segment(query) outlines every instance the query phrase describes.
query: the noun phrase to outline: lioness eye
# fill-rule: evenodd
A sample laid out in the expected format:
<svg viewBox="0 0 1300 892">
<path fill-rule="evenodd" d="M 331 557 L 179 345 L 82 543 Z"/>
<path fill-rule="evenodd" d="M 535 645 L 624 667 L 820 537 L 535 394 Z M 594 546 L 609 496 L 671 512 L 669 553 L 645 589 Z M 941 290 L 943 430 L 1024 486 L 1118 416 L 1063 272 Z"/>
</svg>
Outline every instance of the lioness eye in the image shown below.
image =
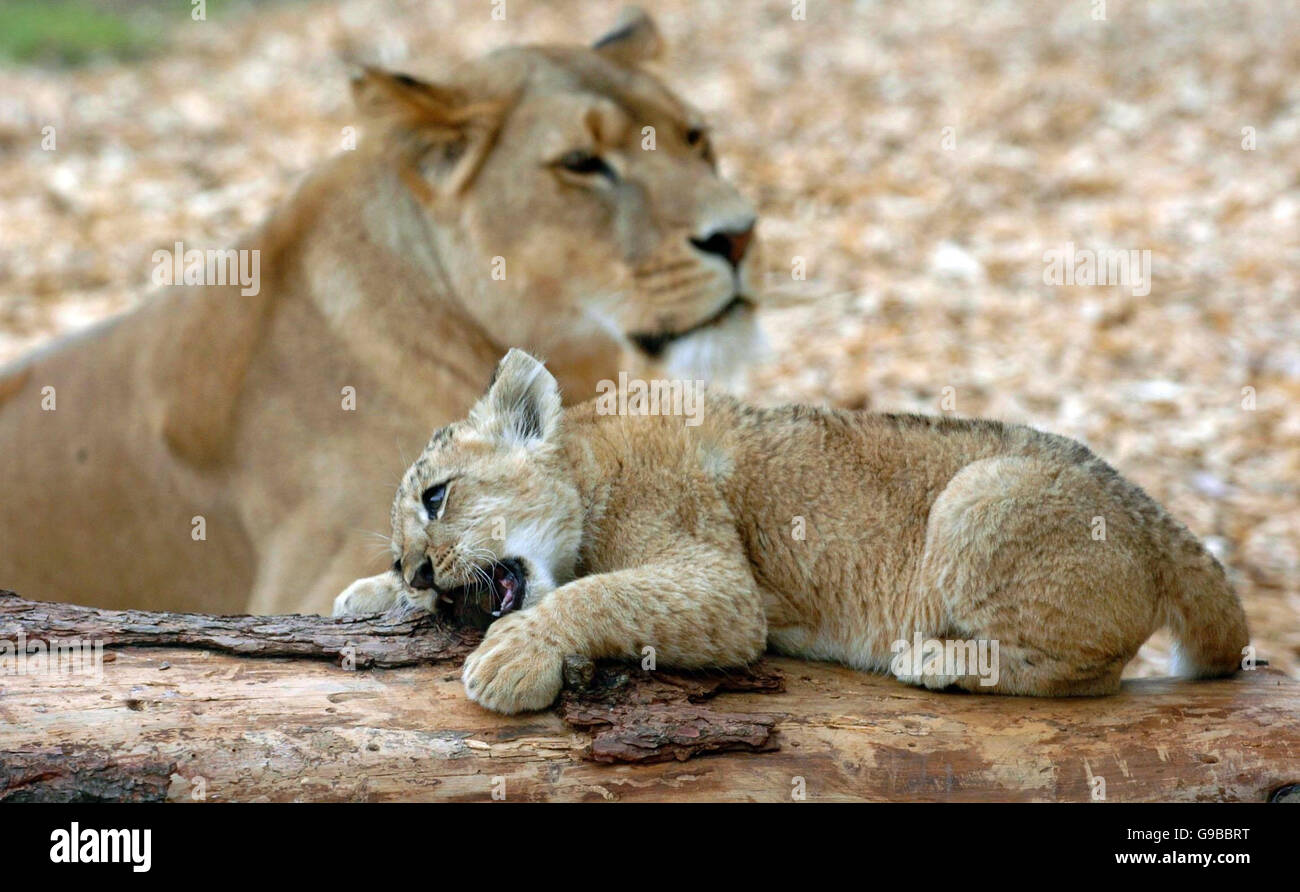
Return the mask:
<svg viewBox="0 0 1300 892">
<path fill-rule="evenodd" d="M 437 517 L 445 498 L 447 486 L 445 482 L 428 488 L 422 493 L 421 500 L 424 507 L 431 519 Z"/>
<path fill-rule="evenodd" d="M 690 127 L 685 134 L 685 139 L 689 147 L 699 150 L 701 155 L 710 165 L 714 165 L 715 161 L 712 147 L 705 129 L 701 127 Z"/>
<path fill-rule="evenodd" d="M 616 178 L 615 172 L 602 158 L 584 150 L 574 150 L 565 154 L 558 162 L 561 167 L 573 173 L 583 175 L 602 175 L 612 180 Z"/>
</svg>

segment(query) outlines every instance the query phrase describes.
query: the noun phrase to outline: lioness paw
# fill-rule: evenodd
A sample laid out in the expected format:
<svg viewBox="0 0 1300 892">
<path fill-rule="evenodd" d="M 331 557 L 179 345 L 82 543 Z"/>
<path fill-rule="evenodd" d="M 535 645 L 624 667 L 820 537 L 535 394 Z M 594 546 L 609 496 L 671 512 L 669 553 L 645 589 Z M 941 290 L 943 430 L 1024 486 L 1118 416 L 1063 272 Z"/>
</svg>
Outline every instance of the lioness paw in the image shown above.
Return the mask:
<svg viewBox="0 0 1300 892">
<path fill-rule="evenodd" d="M 513 614 L 491 624 L 484 640 L 466 661 L 462 677 L 468 697 L 488 709 L 505 714 L 544 709 L 554 702 L 561 689 L 563 654 L 537 633 L 534 619 L 526 614 Z"/>
</svg>

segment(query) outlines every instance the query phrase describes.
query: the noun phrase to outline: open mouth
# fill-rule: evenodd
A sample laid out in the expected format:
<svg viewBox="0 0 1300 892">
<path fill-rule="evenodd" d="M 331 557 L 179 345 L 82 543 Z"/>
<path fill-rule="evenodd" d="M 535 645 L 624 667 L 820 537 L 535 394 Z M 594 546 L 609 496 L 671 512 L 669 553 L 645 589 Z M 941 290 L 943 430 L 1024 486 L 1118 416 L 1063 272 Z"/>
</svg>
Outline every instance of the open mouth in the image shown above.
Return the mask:
<svg viewBox="0 0 1300 892">
<path fill-rule="evenodd" d="M 701 321 L 685 329 L 678 331 L 663 331 L 655 333 L 642 333 L 629 335 L 629 339 L 640 349 L 652 358 L 658 358 L 675 341 L 719 324 L 735 314 L 751 307 L 753 302 L 743 295 L 735 295 L 719 309 Z"/>
<path fill-rule="evenodd" d="M 450 613 L 457 623 L 485 628 L 498 618 L 522 608 L 527 590 L 527 573 L 522 561 L 516 558 L 509 558 L 494 563 L 490 568 L 483 567 L 484 577 L 470 584 L 441 592 L 438 599 L 438 610 Z"/>
</svg>

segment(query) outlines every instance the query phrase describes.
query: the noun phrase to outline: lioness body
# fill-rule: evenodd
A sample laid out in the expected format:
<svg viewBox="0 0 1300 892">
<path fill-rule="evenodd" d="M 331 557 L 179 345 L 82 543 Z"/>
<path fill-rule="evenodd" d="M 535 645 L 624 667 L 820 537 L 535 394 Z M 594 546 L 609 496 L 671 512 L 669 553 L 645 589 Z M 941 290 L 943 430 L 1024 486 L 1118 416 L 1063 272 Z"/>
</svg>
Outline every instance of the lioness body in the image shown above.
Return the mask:
<svg viewBox="0 0 1300 892">
<path fill-rule="evenodd" d="M 1064 438 L 997 422 L 858 413 L 809 408 L 756 409 L 719 394 L 708 395 L 697 427 L 676 416 L 607 415 L 593 402 L 561 411 L 535 384 L 510 390 L 509 373 L 527 379 L 526 357 L 516 351 L 505 361 L 494 390 L 465 423 L 441 433 L 411 470 L 394 506 L 394 537 L 403 570 L 356 584 L 351 594 L 379 593 L 385 579 L 392 597 L 420 598 L 409 585 L 418 564 L 432 558 L 434 593 L 463 583 L 476 554 L 519 559 L 529 570 L 524 608 L 495 622 L 464 672 L 470 697 L 504 712 L 545 706 L 558 691 L 560 660 L 570 651 L 596 657 L 640 657 L 647 646 L 664 665 L 700 667 L 744 664 L 769 647 L 792 656 L 839 661 L 927 686 L 1030 695 L 1102 694 L 1117 690 L 1122 669 L 1156 627 L 1170 623 L 1183 645 L 1183 672 L 1218 675 L 1235 669 L 1248 642 L 1244 616 L 1217 563 L 1182 525 L 1080 444 Z M 897 660 L 918 639 L 998 642 L 996 676 L 921 671 L 921 662 Z M 498 432 L 511 426 L 493 418 L 532 397 L 542 433 L 520 446 Z M 416 507 L 421 489 L 450 473 L 445 511 L 427 520 Z M 505 530 L 499 541 L 484 537 L 482 519 L 495 509 Z"/>
<path fill-rule="evenodd" d="M 724 373 L 751 356 L 755 338 L 751 207 L 715 170 L 706 132 L 695 113 L 637 64 L 657 48 L 657 33 L 647 18 L 635 16 L 593 48 L 513 47 L 460 67 L 441 85 L 368 69 L 354 86 L 366 129 L 358 145 L 323 164 L 267 223 L 236 246 L 259 254 L 257 293 L 220 285 L 172 286 L 134 312 L 0 370 L 0 585 L 33 597 L 105 606 L 224 612 L 324 611 L 342 585 L 382 564 L 383 499 L 423 439 L 417 432 L 461 416 L 471 405 L 506 344 L 526 344 L 548 356 L 569 393 L 580 399 L 634 356 L 705 375 Z M 644 128 L 654 131 L 652 151 L 644 148 Z"/>
<path fill-rule="evenodd" d="M 219 613 L 325 610 L 339 581 L 355 575 L 357 566 L 373 566 L 385 515 L 371 503 L 399 475 L 403 457 L 417 448 L 396 419 L 414 416 L 439 424 L 482 389 L 474 374 L 490 374 L 495 347 L 451 307 L 427 322 L 458 346 L 451 361 L 408 362 L 405 375 L 386 367 L 384 351 L 360 352 L 373 340 L 340 333 L 301 286 L 308 255 L 343 250 L 332 233 L 299 229 L 297 223 L 353 179 L 356 172 L 341 163 L 309 180 L 279 216 L 245 242 L 262 251 L 262 294 L 244 297 L 238 287 L 170 288 L 131 313 L 29 358 L 10 374 L 19 385 L 0 408 L 0 492 L 5 493 L 0 548 L 3 585 L 34 596 L 118 608 L 142 606 Z M 359 251 L 343 261 L 368 282 L 365 300 L 391 307 L 421 292 L 418 279 Z M 357 410 L 344 411 L 344 387 L 356 388 Z M 281 218 L 292 223 L 287 233 L 277 231 Z"/>
</svg>

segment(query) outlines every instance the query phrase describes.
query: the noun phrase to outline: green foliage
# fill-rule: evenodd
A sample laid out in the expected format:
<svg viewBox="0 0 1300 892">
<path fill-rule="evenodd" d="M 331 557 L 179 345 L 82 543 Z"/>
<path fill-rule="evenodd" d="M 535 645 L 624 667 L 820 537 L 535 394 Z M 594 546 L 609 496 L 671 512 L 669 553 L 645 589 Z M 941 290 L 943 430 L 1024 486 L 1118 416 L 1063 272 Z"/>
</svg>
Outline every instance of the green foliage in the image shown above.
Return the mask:
<svg viewBox="0 0 1300 892">
<path fill-rule="evenodd" d="M 150 31 L 129 14 L 84 0 L 4 0 L 0 5 L 0 59 L 23 63 L 78 65 L 99 58 L 131 59 L 143 55 L 152 43 Z"/>
</svg>

